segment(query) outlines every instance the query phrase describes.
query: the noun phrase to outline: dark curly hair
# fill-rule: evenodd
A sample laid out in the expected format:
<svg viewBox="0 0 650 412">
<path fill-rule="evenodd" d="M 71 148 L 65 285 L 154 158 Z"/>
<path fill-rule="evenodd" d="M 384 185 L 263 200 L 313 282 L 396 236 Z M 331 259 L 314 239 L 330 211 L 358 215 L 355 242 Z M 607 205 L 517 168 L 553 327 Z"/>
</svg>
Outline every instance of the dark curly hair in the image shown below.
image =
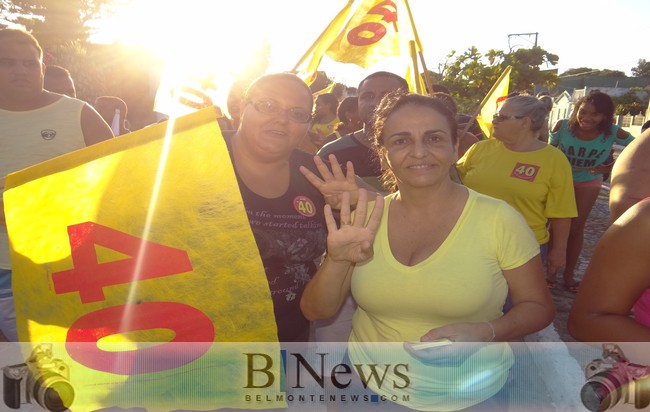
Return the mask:
<svg viewBox="0 0 650 412">
<path fill-rule="evenodd" d="M 456 144 L 458 137 L 458 132 L 456 120 L 456 114 L 454 108 L 446 98 L 426 96 L 413 93 L 407 93 L 401 90 L 386 94 L 382 99 L 375 111 L 373 124 L 370 135 L 374 150 L 379 158 L 383 158 L 385 152 L 383 131 L 387 120 L 394 112 L 406 106 L 417 106 L 429 108 L 442 115 L 447 121 L 451 133 L 452 143 Z M 383 185 L 389 192 L 393 192 L 397 190 L 397 181 L 393 173 L 389 168 L 385 168 L 382 174 L 381 179 Z"/>
<path fill-rule="evenodd" d="M 571 114 L 568 121 L 570 130 L 574 135 L 579 127 L 577 116 L 579 109 L 586 103 L 592 104 L 598 114 L 603 114 L 603 119 L 598 126 L 598 130 L 606 136 L 610 136 L 612 133 L 613 117 L 614 117 L 615 105 L 610 96 L 598 90 L 593 90 L 577 102 L 574 109 Z"/>
</svg>

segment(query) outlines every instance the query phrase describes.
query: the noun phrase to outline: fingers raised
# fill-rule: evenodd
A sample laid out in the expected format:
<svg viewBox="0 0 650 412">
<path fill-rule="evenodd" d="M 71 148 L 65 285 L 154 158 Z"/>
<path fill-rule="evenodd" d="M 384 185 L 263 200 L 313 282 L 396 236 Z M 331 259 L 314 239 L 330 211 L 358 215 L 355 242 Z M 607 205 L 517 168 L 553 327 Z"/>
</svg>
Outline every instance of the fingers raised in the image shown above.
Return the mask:
<svg viewBox="0 0 650 412">
<path fill-rule="evenodd" d="M 356 178 L 353 164 L 350 160 L 346 164 L 346 179 L 348 182 L 356 184 Z"/>
<path fill-rule="evenodd" d="M 299 169 L 300 171 L 311 184 L 315 187 L 320 190 L 324 183 L 324 181 L 317 176 L 307 168 L 304 166 L 300 166 Z"/>
<path fill-rule="evenodd" d="M 324 216 L 327 229 L 329 233 L 331 233 L 335 232 L 338 228 L 337 229 L 337 224 L 335 218 L 334 218 L 331 206 L 326 204 L 324 208 Z"/>
<path fill-rule="evenodd" d="M 374 208 L 371 214 L 367 224 L 367 228 L 374 234 L 376 234 L 379 226 L 382 219 L 384 206 L 384 199 L 381 195 L 377 195 L 375 199 L 375 203 Z"/>
<path fill-rule="evenodd" d="M 367 198 L 367 191 L 363 189 L 359 190 L 357 205 L 355 211 L 355 220 L 353 224 L 356 227 L 364 227 L 366 221 L 368 201 Z M 348 198 L 349 200 L 349 193 Z"/>
<path fill-rule="evenodd" d="M 328 166 L 327 165 L 319 156 L 315 156 L 314 158 L 314 162 L 320 174 L 324 181 L 328 181 L 333 180 L 333 176 Z M 332 156 L 334 155 L 329 155 Z"/>
<path fill-rule="evenodd" d="M 342 181 L 345 180 L 345 176 L 341 167 L 335 155 L 333 154 L 329 154 L 328 158 L 332 172 L 333 178 L 338 181 Z"/>
<path fill-rule="evenodd" d="M 342 195 L 342 200 L 340 212 L 340 218 L 341 226 L 347 225 L 351 225 L 351 218 L 350 197 L 350 193 L 345 191 Z"/>
</svg>

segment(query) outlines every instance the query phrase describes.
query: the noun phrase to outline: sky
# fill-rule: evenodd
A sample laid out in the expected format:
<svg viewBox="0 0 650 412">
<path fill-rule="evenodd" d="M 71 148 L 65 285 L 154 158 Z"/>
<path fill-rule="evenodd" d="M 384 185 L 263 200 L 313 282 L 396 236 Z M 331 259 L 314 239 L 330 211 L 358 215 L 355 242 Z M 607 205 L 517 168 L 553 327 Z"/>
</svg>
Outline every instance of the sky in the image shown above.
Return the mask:
<svg viewBox="0 0 650 412">
<path fill-rule="evenodd" d="M 491 49 L 504 50 L 532 47 L 537 39 L 537 45 L 559 56 L 559 65 L 547 69 L 558 69 L 560 74 L 568 69 L 582 67 L 619 70 L 629 75 L 640 59 L 650 60 L 650 48 L 647 44 L 650 37 L 650 0 L 553 0 L 525 3 L 520 0 L 486 1 L 471 0 L 442 2 L 437 0 L 408 0 L 423 48 L 424 59 L 428 69 L 436 71 L 453 49 L 460 53 L 475 45 L 482 54 Z M 177 53 L 211 54 L 214 64 L 235 66 L 240 57 L 261 44 L 263 38 L 272 45 L 271 71 L 290 70 L 348 0 L 185 0 L 181 2 L 162 2 L 158 0 L 130 0 L 130 5 L 112 20 L 104 22 L 95 38 L 103 41 L 118 40 L 152 47 L 176 62 L 187 58 L 174 58 Z M 363 76 L 364 70 L 356 69 L 343 76 L 343 80 L 354 86 Z M 539 33 L 535 35 L 518 35 L 523 33 Z"/>
</svg>

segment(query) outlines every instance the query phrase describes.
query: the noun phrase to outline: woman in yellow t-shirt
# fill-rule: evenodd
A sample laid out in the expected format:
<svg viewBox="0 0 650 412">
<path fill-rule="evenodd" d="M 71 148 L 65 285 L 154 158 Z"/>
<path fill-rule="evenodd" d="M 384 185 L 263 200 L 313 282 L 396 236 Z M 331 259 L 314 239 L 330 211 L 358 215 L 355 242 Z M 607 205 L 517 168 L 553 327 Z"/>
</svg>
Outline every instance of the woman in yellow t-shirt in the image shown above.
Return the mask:
<svg viewBox="0 0 650 412">
<path fill-rule="evenodd" d="M 488 139 L 475 144 L 458 162 L 456 166 L 463 184 L 476 191 L 505 201 L 522 214 L 533 231 L 539 244 L 543 263 L 546 264 L 548 287 L 554 287 L 557 270 L 565 266 L 567 241 L 572 218 L 577 216 L 577 212 L 570 165 L 565 155 L 560 150 L 537 139 L 546 119 L 546 108 L 536 97 L 528 95 L 517 95 L 506 99 L 493 120 L 495 139 Z"/>
<path fill-rule="evenodd" d="M 348 355 L 357 372 L 366 365 L 408 365 L 408 370 L 387 369 L 383 380 L 366 382 L 370 389 L 381 396 L 412 409 L 444 411 L 458 410 L 483 404 L 503 389 L 513 362 L 513 354 L 508 343 L 493 343 L 517 339 L 546 327 L 553 318 L 554 309 L 544 278 L 538 244 L 522 216 L 503 201 L 480 194 L 452 181 L 448 172 L 457 159 L 457 129 L 454 112 L 441 98 L 399 93 L 386 95 L 377 109 L 374 130 L 377 149 L 387 168 L 386 177 L 399 189 L 391 195 L 368 202 L 366 192 L 359 191 L 354 216 L 350 209 L 350 198 L 356 199 L 357 193 L 344 193 L 338 226 L 328 205 L 325 210 L 328 232 L 328 253 L 317 273 L 307 286 L 301 301 L 301 308 L 308 319 L 325 319 L 335 314 L 350 290 L 358 305 L 348 346 Z M 443 338 L 454 343 L 447 347 L 428 350 L 415 349 L 404 342 L 432 342 Z M 502 310 L 508 290 L 512 295 L 513 307 L 505 316 Z M 334 162 L 332 174 L 323 177 L 325 181 L 342 174 Z"/>
</svg>

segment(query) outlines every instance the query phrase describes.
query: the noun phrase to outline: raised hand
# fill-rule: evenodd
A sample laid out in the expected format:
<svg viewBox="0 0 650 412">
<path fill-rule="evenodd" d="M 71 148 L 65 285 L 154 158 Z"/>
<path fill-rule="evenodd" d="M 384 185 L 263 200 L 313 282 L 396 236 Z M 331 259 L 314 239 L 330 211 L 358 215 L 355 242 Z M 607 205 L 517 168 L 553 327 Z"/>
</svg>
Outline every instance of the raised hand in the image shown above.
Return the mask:
<svg viewBox="0 0 650 412">
<path fill-rule="evenodd" d="M 319 177 L 304 166 L 300 166 L 300 170 L 310 183 L 316 187 L 324 197 L 326 203 L 336 210 L 340 210 L 342 206 L 342 195 L 346 192 L 350 194 L 350 199 L 349 203 L 354 206 L 357 202 L 359 194 L 359 187 L 356 182 L 353 164 L 348 161 L 346 165 L 347 171 L 345 175 L 334 154 L 330 154 L 328 158 L 331 167 L 331 171 L 319 156 L 314 157 L 315 164 L 321 176 Z"/>
<path fill-rule="evenodd" d="M 375 205 L 366 223 L 368 211 L 368 194 L 366 190 L 360 188 L 354 221 L 351 221 L 350 195 L 347 191 L 342 194 L 340 218 L 341 224 L 339 228 L 333 215 L 332 208 L 329 204 L 325 206 L 325 219 L 328 231 L 327 243 L 328 249 L 328 257 L 334 261 L 344 261 L 358 263 L 365 261 L 373 256 L 373 242 L 383 215 L 384 200 L 382 196 L 378 195 L 375 200 Z"/>
</svg>

